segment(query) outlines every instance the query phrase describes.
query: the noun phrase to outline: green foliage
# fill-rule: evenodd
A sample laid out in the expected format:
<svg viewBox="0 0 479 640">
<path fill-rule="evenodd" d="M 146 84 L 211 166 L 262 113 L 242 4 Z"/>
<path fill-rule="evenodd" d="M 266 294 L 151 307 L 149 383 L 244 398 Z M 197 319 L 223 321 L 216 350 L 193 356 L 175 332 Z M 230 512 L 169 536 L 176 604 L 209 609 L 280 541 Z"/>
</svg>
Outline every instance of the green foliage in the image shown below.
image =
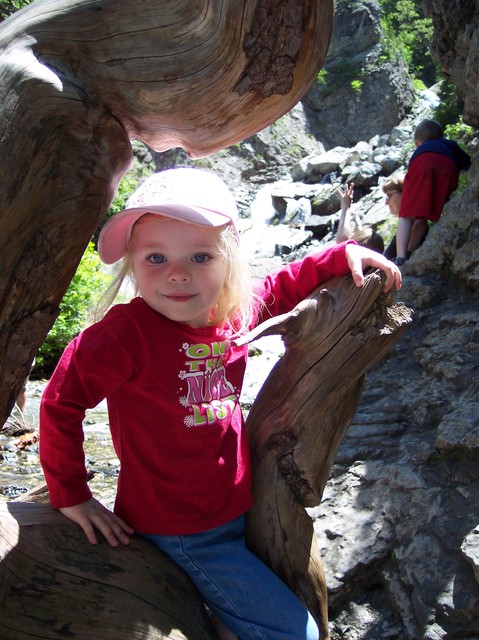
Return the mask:
<svg viewBox="0 0 479 640">
<path fill-rule="evenodd" d="M 419 92 L 423 91 L 427 88 L 423 81 L 422 80 L 418 78 L 414 78 L 413 80 L 413 84 L 415 91 L 419 93 Z"/>
<path fill-rule="evenodd" d="M 462 115 L 460 115 L 456 123 L 446 125 L 444 128 L 444 133 L 445 137 L 455 140 L 459 143 L 466 143 L 470 141 L 474 136 L 475 132 L 474 128 L 464 123 Z"/>
<path fill-rule="evenodd" d="M 364 83 L 362 80 L 353 80 L 351 83 L 351 87 L 354 92 L 358 94 L 360 94 Z"/>
<path fill-rule="evenodd" d="M 421 0 L 378 0 L 382 12 L 381 25 L 384 33 L 382 42 L 384 58 L 394 63 L 401 58 L 405 60 L 408 65 L 411 74 L 421 80 L 428 86 L 434 84 L 439 76 L 438 67 L 431 57 L 429 51 L 429 46 L 433 33 L 433 27 L 431 19 L 425 17 L 422 11 Z"/>
<path fill-rule="evenodd" d="M 30 4 L 32 0 L 4 0 L 0 2 L 0 22 L 1 22 L 14 13 L 20 9 Z"/>
<path fill-rule="evenodd" d="M 59 358 L 67 345 L 89 323 L 93 309 L 112 278 L 101 271 L 101 264 L 92 242 L 90 242 L 80 263 L 76 273 L 61 303 L 61 312 L 37 354 L 34 369 L 36 377 L 48 377 L 52 372 Z"/>
<path fill-rule="evenodd" d="M 464 123 L 462 115 L 460 115 L 455 123 L 449 124 L 444 127 L 444 133 L 445 137 L 454 140 L 467 152 L 467 146 L 475 137 L 475 132 L 474 128 Z M 455 193 L 460 193 L 466 186 L 468 182 L 468 177 L 467 172 L 461 172 L 459 176 L 459 182 Z"/>
<path fill-rule="evenodd" d="M 328 83 L 327 82 L 326 78 L 328 74 L 328 72 L 326 69 L 322 68 L 317 75 L 316 81 L 320 86 L 324 86 Z"/>
<path fill-rule="evenodd" d="M 344 60 L 330 67 L 328 70 L 323 69 L 318 73 L 316 81 L 321 90 L 322 95 L 328 95 L 333 92 L 339 87 L 343 87 L 349 83 L 354 92 L 360 93 L 363 83 L 361 79 L 362 75 L 362 69 L 360 64 L 356 61 Z"/>
<path fill-rule="evenodd" d="M 344 60 L 334 65 L 334 66 L 331 70 L 339 81 L 343 82 L 352 81 L 356 79 L 361 76 L 362 70 L 360 64 L 354 61 Z"/>
<path fill-rule="evenodd" d="M 376 230 L 383 238 L 385 249 L 389 245 L 396 232 L 398 222 L 398 218 L 391 214 L 388 219 L 378 226 Z"/>
<path fill-rule="evenodd" d="M 463 107 L 463 103 L 460 99 L 457 94 L 455 85 L 449 79 L 444 79 L 441 83 L 439 93 L 440 102 L 434 113 L 434 118 L 441 123 L 444 129 L 449 125 L 453 125 L 459 122 L 460 118 L 462 118 Z"/>
<path fill-rule="evenodd" d="M 434 113 L 434 118 L 440 122 L 443 127 L 445 137 L 454 140 L 467 152 L 469 143 L 475 138 L 475 132 L 474 128 L 464 123 L 462 114 L 463 108 L 463 104 L 457 95 L 455 87 L 448 79 L 442 81 L 439 93 L 440 98 L 440 102 Z M 458 186 L 456 193 L 462 191 L 465 187 L 469 178 L 466 173 L 461 172 Z"/>
</svg>

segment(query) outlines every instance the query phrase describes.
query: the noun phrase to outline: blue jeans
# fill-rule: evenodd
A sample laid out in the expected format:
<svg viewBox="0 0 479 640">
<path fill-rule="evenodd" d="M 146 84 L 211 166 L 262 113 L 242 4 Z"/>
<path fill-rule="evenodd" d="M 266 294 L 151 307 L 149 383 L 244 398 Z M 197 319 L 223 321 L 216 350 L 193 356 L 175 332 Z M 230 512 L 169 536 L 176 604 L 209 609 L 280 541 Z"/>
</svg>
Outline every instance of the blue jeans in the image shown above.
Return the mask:
<svg viewBox="0 0 479 640">
<path fill-rule="evenodd" d="M 244 516 L 217 528 L 196 534 L 184 535 L 159 535 L 141 534 L 169 556 L 190 576 L 209 608 L 232 631 L 242 640 L 319 640 L 319 631 L 316 622 L 296 596 L 266 565 L 247 549 L 244 539 Z"/>
</svg>

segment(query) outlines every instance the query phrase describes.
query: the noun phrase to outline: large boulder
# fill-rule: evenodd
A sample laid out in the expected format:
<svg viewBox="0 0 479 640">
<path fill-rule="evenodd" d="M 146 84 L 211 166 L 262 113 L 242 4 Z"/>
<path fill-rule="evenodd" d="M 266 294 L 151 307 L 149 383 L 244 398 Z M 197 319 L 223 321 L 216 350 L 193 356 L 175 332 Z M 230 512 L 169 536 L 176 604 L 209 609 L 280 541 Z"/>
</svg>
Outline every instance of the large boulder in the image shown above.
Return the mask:
<svg viewBox="0 0 479 640">
<path fill-rule="evenodd" d="M 311 128 L 316 136 L 329 148 L 337 145 L 352 146 L 357 142 L 391 130 L 411 110 L 415 97 L 414 89 L 405 63 L 384 61 L 381 39 L 383 35 L 380 22 L 380 10 L 377 1 L 337 0 L 333 36 L 323 69 L 303 101 L 307 108 Z"/>
</svg>

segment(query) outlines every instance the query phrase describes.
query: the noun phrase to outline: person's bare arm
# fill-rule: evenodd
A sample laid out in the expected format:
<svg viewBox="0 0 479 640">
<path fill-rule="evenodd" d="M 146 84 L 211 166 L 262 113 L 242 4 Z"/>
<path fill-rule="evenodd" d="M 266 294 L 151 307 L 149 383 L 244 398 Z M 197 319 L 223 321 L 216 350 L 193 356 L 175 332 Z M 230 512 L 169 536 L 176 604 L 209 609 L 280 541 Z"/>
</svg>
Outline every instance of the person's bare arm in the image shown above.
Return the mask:
<svg viewBox="0 0 479 640">
<path fill-rule="evenodd" d="M 428 222 L 426 218 L 416 218 L 412 226 L 408 245 L 407 249 L 409 253 L 414 252 L 423 242 L 428 232 Z"/>
<path fill-rule="evenodd" d="M 414 222 L 414 218 L 404 217 L 399 217 L 398 222 L 396 233 L 396 250 L 397 258 L 407 259 L 407 250 L 410 240 L 412 227 Z"/>
<path fill-rule="evenodd" d="M 350 239 L 352 234 L 351 225 L 351 219 L 350 210 L 354 193 L 354 183 L 344 185 L 344 192 L 338 187 L 337 192 L 340 197 L 341 205 L 341 212 L 336 235 L 336 244 Z"/>
</svg>

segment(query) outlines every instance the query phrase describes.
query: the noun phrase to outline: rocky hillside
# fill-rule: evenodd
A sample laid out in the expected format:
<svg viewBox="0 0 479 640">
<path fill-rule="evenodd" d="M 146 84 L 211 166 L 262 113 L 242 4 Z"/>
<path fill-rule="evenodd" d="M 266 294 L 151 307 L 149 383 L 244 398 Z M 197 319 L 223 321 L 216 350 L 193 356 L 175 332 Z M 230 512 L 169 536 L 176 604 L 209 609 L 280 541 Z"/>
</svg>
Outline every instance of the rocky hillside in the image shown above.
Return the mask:
<svg viewBox="0 0 479 640">
<path fill-rule="evenodd" d="M 479 168 L 475 155 L 466 189 L 447 205 L 441 219 L 422 248 L 418 250 L 404 268 L 404 287 L 399 297 L 415 309 L 415 323 L 383 364 L 370 373 L 361 405 L 341 449 L 322 505 L 316 510 L 316 525 L 328 571 L 332 616 L 332 636 L 338 638 L 479 638 L 479 263 Z M 435 22 L 434 52 L 445 71 L 451 74 L 466 102 L 466 120 L 476 127 L 479 122 L 476 47 L 479 26 L 476 3 L 423 2 Z"/>
<path fill-rule="evenodd" d="M 328 147 L 339 145 L 350 146 L 361 140 L 368 139 L 374 135 L 387 133 L 408 113 L 414 103 L 414 90 L 405 64 L 400 61 L 394 63 L 384 59 L 381 42 L 382 34 L 378 2 L 359 2 L 355 0 L 337 0 L 333 38 L 318 82 L 314 84 L 303 101 L 312 133 Z"/>
</svg>

